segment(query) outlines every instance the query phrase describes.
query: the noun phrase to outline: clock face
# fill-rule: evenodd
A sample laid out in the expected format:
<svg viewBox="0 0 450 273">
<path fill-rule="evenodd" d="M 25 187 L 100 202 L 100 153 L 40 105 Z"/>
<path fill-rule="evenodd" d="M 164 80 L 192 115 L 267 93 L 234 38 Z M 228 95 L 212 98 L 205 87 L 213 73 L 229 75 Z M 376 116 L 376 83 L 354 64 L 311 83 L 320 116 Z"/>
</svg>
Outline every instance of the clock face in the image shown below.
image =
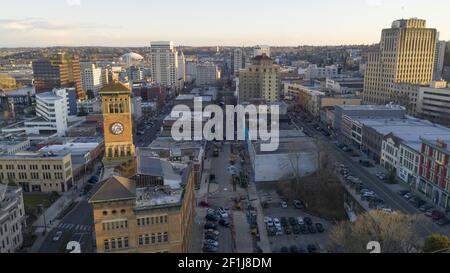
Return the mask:
<svg viewBox="0 0 450 273">
<path fill-rule="evenodd" d="M 110 128 L 111 132 L 115 135 L 119 135 L 123 133 L 124 132 L 124 128 L 123 124 L 119 123 L 115 123 L 113 124 L 112 124 Z"/>
</svg>

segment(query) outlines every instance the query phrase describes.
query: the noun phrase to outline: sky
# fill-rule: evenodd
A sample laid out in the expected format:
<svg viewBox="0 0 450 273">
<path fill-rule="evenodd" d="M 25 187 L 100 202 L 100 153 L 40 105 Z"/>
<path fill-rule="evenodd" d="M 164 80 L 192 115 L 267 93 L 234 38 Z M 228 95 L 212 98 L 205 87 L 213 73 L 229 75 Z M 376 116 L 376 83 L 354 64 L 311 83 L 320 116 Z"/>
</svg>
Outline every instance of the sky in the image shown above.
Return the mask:
<svg viewBox="0 0 450 273">
<path fill-rule="evenodd" d="M 450 1 L 445 0 L 250 0 L 76 0 L 2 0 L 0 12 L 0 47 L 69 46 L 149 46 L 150 41 L 171 40 L 177 45 L 192 46 L 249 46 L 264 44 L 275 46 L 322 45 L 371 44 L 379 42 L 382 28 L 389 28 L 393 20 L 404 18 L 417 17 L 427 20 L 427 26 L 438 29 L 441 40 L 450 40 Z"/>
</svg>

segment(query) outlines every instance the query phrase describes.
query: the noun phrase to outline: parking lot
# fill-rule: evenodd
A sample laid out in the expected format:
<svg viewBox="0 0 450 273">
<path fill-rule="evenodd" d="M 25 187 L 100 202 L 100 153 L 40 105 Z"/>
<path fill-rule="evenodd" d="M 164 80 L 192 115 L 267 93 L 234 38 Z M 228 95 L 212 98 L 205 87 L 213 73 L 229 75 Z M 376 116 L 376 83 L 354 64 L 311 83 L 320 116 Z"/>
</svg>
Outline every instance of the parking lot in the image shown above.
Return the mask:
<svg viewBox="0 0 450 273">
<path fill-rule="evenodd" d="M 264 214 L 264 218 L 270 217 L 273 221 L 275 218 L 282 222 L 283 218 L 287 221 L 287 225 L 282 223 L 281 224 L 282 233 L 272 236 L 269 235 L 269 240 L 272 252 L 308 252 L 308 245 L 314 245 L 318 249 L 314 252 L 321 252 L 325 251 L 328 243 L 328 231 L 332 228 L 332 224 L 321 218 L 307 214 L 302 209 L 297 209 L 291 204 L 287 204 L 287 208 L 283 208 L 281 205 L 281 200 L 275 191 L 267 192 L 260 192 L 260 200 L 269 200 L 266 208 L 263 209 Z M 312 228 L 313 234 L 308 228 L 309 224 L 298 225 L 298 220 L 299 216 L 303 221 L 306 218 L 310 218 L 314 227 Z M 323 226 L 324 232 L 319 232 L 316 227 L 317 222 Z M 293 226 L 289 221 L 289 218 L 294 218 L 296 221 Z M 304 226 L 305 231 L 301 232 L 300 226 Z M 297 226 L 297 232 L 294 233 L 294 226 Z M 294 245 L 296 247 L 291 249 Z"/>
</svg>

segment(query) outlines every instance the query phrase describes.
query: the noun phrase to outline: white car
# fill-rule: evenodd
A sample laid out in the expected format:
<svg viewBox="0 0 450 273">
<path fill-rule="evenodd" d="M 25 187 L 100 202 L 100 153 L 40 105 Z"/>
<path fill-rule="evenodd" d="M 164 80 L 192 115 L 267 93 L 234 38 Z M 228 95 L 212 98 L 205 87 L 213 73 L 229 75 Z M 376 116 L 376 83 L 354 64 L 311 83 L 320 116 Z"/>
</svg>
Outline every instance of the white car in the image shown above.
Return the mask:
<svg viewBox="0 0 450 273">
<path fill-rule="evenodd" d="M 287 202 L 283 201 L 282 203 L 281 201 L 281 207 L 284 208 L 288 208 L 288 206 Z"/>
<path fill-rule="evenodd" d="M 278 218 L 274 218 L 273 220 L 275 227 L 278 227 L 276 228 L 280 227 L 281 229 L 281 224 L 279 219 Z"/>
<path fill-rule="evenodd" d="M 298 224 L 301 225 L 305 225 L 305 223 L 302 217 L 298 217 L 297 220 Z"/>
<path fill-rule="evenodd" d="M 229 217 L 229 214 L 226 212 L 222 211 L 218 211 L 218 213 L 222 219 L 225 219 Z"/>
<path fill-rule="evenodd" d="M 53 241 L 59 241 L 61 237 L 63 232 L 62 231 L 58 231 L 58 233 L 57 231 L 54 237 L 53 236 Z"/>
<path fill-rule="evenodd" d="M 265 222 L 267 226 L 271 227 L 274 226 L 274 223 L 272 218 L 270 217 L 265 217 L 264 219 L 264 223 Z"/>
</svg>

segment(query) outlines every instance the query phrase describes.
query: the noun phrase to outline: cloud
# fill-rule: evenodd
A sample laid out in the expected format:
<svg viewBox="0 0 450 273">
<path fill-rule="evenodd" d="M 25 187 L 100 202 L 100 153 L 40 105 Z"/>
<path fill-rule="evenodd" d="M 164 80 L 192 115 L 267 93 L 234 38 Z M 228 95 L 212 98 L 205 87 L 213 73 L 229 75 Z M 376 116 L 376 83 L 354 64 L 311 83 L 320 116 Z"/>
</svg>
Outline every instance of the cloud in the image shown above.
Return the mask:
<svg viewBox="0 0 450 273">
<path fill-rule="evenodd" d="M 93 24 L 82 23 L 76 24 L 72 24 L 56 21 L 48 20 L 43 18 L 31 17 L 33 18 L 15 19 L 0 19 L 0 30 L 11 31 L 20 31 L 25 32 L 41 30 L 46 31 L 63 31 L 81 29 L 117 29 L 117 26 L 111 26 L 97 23 Z"/>
<path fill-rule="evenodd" d="M 80 6 L 81 4 L 81 0 L 66 0 L 68 6 Z"/>
</svg>

